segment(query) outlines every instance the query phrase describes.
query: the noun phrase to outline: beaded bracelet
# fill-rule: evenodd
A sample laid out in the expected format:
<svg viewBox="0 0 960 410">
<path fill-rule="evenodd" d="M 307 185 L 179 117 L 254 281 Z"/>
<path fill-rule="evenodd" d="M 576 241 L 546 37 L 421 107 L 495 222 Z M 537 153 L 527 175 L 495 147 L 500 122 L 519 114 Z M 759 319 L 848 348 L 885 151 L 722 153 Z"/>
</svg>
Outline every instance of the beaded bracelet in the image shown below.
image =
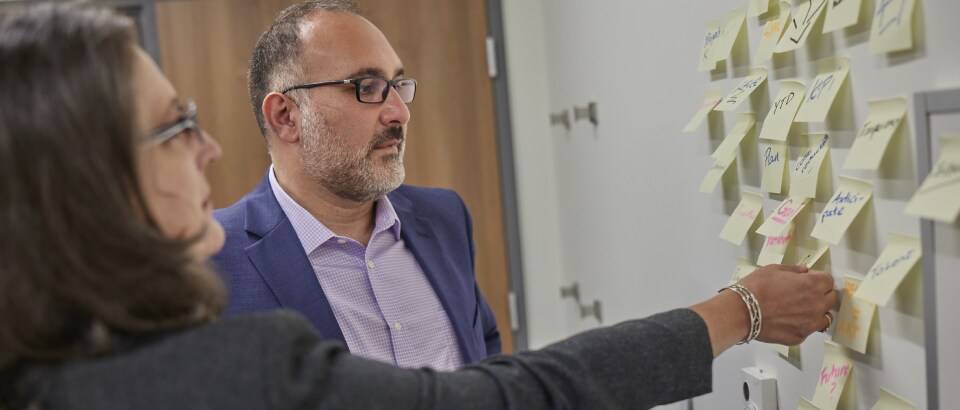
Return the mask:
<svg viewBox="0 0 960 410">
<path fill-rule="evenodd" d="M 758 301 L 751 291 L 740 285 L 736 284 L 720 289 L 718 293 L 728 289 L 738 294 L 741 298 L 747 307 L 750 320 L 750 330 L 747 336 L 736 344 L 745 344 L 756 339 L 760 334 L 762 326 L 762 316 Z"/>
</svg>

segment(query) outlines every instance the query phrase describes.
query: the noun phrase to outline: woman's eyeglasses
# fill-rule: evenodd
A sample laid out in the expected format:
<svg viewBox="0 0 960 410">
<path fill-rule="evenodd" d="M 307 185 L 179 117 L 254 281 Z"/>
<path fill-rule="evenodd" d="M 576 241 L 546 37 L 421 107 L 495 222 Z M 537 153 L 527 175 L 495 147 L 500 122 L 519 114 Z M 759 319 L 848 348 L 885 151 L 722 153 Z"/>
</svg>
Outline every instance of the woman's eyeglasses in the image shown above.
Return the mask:
<svg viewBox="0 0 960 410">
<path fill-rule="evenodd" d="M 195 133 L 201 142 L 203 142 L 203 133 L 197 118 L 197 108 L 194 100 L 188 100 L 182 117 L 174 123 L 168 125 L 162 126 L 146 135 L 144 139 L 147 144 L 156 145 L 160 144 L 184 132 L 189 131 Z"/>
</svg>

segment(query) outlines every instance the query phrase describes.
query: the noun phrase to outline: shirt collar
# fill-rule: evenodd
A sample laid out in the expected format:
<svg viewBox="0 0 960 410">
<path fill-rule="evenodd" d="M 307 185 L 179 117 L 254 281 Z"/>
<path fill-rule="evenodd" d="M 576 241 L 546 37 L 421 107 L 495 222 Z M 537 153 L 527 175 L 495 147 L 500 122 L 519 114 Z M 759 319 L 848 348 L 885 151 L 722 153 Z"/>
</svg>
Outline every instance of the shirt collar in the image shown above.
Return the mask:
<svg viewBox="0 0 960 410">
<path fill-rule="evenodd" d="M 391 202 L 388 197 L 385 196 L 377 201 L 376 208 L 375 225 L 373 235 L 374 235 L 387 230 L 391 230 L 395 240 L 400 240 L 401 222 Z"/>
<path fill-rule="evenodd" d="M 321 245 L 337 235 L 325 226 L 304 208 L 289 196 L 277 180 L 272 164 L 269 171 L 269 180 L 272 191 L 278 202 L 294 229 L 304 249 L 305 253 L 309 254 Z M 381 232 L 391 230 L 395 240 L 400 240 L 400 221 L 389 199 L 385 197 L 376 202 L 375 225 L 371 238 Z"/>
</svg>

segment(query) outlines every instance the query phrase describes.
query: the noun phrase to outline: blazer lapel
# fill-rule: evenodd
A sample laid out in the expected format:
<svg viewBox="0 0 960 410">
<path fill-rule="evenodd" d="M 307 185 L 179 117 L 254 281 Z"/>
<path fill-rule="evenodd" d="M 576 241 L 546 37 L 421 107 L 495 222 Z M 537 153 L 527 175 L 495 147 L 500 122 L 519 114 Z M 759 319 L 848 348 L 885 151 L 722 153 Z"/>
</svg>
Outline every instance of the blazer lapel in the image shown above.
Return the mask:
<svg viewBox="0 0 960 410">
<path fill-rule="evenodd" d="M 283 308 L 297 311 L 305 315 L 320 332 L 325 339 L 344 341 L 344 337 L 326 297 L 316 278 L 314 271 L 296 233 L 273 194 L 268 175 L 251 195 L 247 203 L 245 230 L 259 239 L 250 246 L 245 249 L 245 253 L 278 300 Z"/>
<path fill-rule="evenodd" d="M 416 214 L 411 201 L 394 190 L 389 196 L 401 223 L 401 236 L 407 246 L 411 250 L 435 292 L 450 320 L 465 362 L 473 362 L 482 358 L 473 339 L 472 323 L 474 317 L 469 317 L 460 304 L 469 300 L 471 295 L 463 295 L 457 292 L 459 288 L 454 275 L 450 274 L 453 268 L 447 264 L 443 252 L 443 246 L 428 217 Z"/>
</svg>

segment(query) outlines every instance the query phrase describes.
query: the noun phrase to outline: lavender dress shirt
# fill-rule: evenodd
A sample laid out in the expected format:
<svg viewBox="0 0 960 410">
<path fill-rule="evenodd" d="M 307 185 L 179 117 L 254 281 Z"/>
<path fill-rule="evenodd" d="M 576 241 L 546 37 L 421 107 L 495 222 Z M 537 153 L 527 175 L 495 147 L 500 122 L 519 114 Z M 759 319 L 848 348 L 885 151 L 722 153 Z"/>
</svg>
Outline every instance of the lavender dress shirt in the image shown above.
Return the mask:
<svg viewBox="0 0 960 410">
<path fill-rule="evenodd" d="M 401 222 L 387 197 L 376 202 L 375 225 L 370 241 L 366 247 L 350 238 L 338 236 L 327 228 L 288 195 L 279 184 L 271 166 L 269 177 L 271 189 L 298 236 L 318 281 L 326 296 L 351 353 L 404 367 L 429 367 L 439 370 L 452 370 L 461 366 L 463 361 L 450 320 L 418 263 L 400 236 Z"/>
</svg>

